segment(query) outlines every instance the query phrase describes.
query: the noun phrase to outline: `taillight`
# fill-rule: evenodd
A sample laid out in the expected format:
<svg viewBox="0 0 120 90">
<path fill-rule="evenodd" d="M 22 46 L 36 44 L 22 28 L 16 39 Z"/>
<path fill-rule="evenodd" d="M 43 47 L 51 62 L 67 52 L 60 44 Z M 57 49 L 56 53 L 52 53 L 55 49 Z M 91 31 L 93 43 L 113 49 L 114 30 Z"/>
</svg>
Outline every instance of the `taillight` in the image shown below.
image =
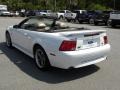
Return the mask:
<svg viewBox="0 0 120 90">
<path fill-rule="evenodd" d="M 104 36 L 104 44 L 108 44 L 108 37 L 106 36 Z"/>
<path fill-rule="evenodd" d="M 61 45 L 59 49 L 59 51 L 75 51 L 76 47 L 76 41 L 70 41 L 64 40 Z"/>
</svg>

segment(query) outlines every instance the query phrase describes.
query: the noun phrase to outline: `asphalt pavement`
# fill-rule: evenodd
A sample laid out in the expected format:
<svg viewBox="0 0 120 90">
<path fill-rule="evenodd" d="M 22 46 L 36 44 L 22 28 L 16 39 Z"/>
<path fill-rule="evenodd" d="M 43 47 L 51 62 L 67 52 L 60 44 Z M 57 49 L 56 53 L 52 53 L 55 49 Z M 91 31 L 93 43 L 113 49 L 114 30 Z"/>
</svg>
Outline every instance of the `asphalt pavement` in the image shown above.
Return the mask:
<svg viewBox="0 0 120 90">
<path fill-rule="evenodd" d="M 33 59 L 16 49 L 15 48 L 9 49 L 11 48 L 6 47 L 5 40 L 5 31 L 8 26 L 19 23 L 23 18 L 12 18 L 0 17 L 0 90 L 120 90 L 120 27 L 118 28 L 114 28 L 114 29 L 109 27 L 100 25 L 101 26 L 94 26 L 86 24 L 71 24 L 69 23 L 70 26 L 81 27 L 85 27 L 93 29 L 100 29 L 107 30 L 108 35 L 109 37 L 109 41 L 111 45 L 111 52 L 110 52 L 107 60 L 99 63 L 95 65 L 93 65 L 86 67 L 77 69 L 69 70 L 64 70 L 56 68 L 52 68 L 48 71 L 42 72 L 44 71 L 41 71 L 35 66 L 34 61 Z"/>
</svg>

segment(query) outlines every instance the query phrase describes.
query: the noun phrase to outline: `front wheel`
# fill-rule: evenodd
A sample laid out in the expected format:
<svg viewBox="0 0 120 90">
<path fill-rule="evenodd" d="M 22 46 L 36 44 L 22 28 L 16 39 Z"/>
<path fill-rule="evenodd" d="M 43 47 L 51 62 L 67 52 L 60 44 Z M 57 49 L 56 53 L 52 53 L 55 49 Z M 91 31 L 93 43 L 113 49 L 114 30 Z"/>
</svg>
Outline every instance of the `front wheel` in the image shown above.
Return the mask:
<svg viewBox="0 0 120 90">
<path fill-rule="evenodd" d="M 35 55 L 34 56 L 36 63 L 36 64 L 38 67 L 39 68 L 42 70 L 44 70 L 48 68 L 49 65 L 50 67 L 50 65 L 49 61 L 45 52 L 41 47 L 37 47 L 35 51 Z"/>
<path fill-rule="evenodd" d="M 6 34 L 6 44 L 8 47 L 12 47 L 12 44 L 10 35 L 7 31 Z"/>
</svg>

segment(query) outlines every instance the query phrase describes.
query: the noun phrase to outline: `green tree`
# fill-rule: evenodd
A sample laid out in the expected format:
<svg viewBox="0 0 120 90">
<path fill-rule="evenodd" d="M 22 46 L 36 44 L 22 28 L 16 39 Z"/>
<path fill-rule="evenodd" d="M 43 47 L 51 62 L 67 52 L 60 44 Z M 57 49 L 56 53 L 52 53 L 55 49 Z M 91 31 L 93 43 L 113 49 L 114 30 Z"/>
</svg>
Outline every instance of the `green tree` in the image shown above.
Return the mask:
<svg viewBox="0 0 120 90">
<path fill-rule="evenodd" d="M 28 9 L 50 9 L 54 10 L 55 9 L 55 4 L 56 5 L 56 9 L 56 10 L 65 9 L 72 9 L 70 10 L 77 9 L 93 9 L 91 10 L 96 9 L 105 10 L 110 8 L 114 8 L 114 0 L 7 0 L 0 0 L 0 4 L 4 4 L 9 6 L 7 7 L 11 10 L 18 10 L 23 8 Z M 120 8 L 120 0 L 115 0 L 116 1 L 115 4 L 115 8 L 119 10 Z M 56 4 L 55 3 L 55 1 L 56 1 Z"/>
</svg>

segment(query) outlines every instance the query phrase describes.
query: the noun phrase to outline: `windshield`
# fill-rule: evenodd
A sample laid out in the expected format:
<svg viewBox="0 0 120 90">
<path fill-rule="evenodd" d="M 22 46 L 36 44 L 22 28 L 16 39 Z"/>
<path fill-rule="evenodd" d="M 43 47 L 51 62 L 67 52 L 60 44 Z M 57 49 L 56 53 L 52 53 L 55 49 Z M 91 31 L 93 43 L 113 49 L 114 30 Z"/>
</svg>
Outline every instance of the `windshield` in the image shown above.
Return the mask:
<svg viewBox="0 0 120 90">
<path fill-rule="evenodd" d="M 47 10 L 41 10 L 41 12 L 47 12 Z"/>
</svg>

